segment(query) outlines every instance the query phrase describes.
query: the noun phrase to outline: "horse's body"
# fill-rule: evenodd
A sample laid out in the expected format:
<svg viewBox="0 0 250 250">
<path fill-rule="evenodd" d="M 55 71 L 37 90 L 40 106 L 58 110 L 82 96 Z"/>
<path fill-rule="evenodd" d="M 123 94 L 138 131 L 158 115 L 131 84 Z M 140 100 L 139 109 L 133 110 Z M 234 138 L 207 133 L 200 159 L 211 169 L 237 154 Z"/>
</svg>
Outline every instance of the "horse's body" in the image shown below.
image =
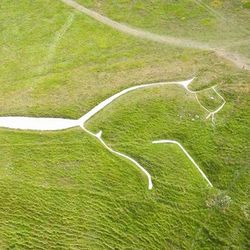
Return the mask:
<svg viewBox="0 0 250 250">
<path fill-rule="evenodd" d="M 80 121 L 71 119 L 55 118 L 45 118 L 25 117 L 0 117 L 0 127 L 2 127 L 14 129 L 31 130 L 46 131 L 61 130 L 79 126 L 79 122 Z"/>
<path fill-rule="evenodd" d="M 115 94 L 103 101 L 97 105 L 84 115 L 80 118 L 76 120 L 72 119 L 56 118 L 46 118 L 24 117 L 6 116 L 8 117 L 0 117 L 0 127 L 15 129 L 44 131 L 62 130 L 66 129 L 79 126 L 85 131 L 89 134 L 97 139 L 111 152 L 130 161 L 138 167 L 146 176 L 148 180 L 148 188 L 152 189 L 153 186 L 151 176 L 144 167 L 140 165 L 137 161 L 130 157 L 120 152 L 114 150 L 105 143 L 101 136 L 102 132 L 95 134 L 93 133 L 85 127 L 85 122 L 108 105 L 117 99 L 121 96 L 127 93 L 138 89 L 158 86 L 167 85 L 178 85 L 182 87 L 191 93 L 196 95 L 196 92 L 189 89 L 188 86 L 192 81 L 193 79 L 188 80 L 176 82 L 162 82 L 147 84 L 139 85 L 127 88 Z M 212 185 L 206 176 L 195 162 L 182 146 L 177 141 L 164 140 L 164 142 L 169 142 L 177 144 L 181 147 L 184 152 L 194 164 L 201 174 L 211 187 Z M 209 114 L 207 118 L 212 115 L 212 120 L 215 114 L 221 110 L 225 103 L 224 98 L 218 93 L 214 87 L 212 88 L 223 101 L 223 103 L 218 109 L 214 111 L 210 111 L 206 109 L 203 105 L 199 103 L 202 108 L 206 110 Z M 198 102 L 197 95 L 196 97 Z"/>
</svg>

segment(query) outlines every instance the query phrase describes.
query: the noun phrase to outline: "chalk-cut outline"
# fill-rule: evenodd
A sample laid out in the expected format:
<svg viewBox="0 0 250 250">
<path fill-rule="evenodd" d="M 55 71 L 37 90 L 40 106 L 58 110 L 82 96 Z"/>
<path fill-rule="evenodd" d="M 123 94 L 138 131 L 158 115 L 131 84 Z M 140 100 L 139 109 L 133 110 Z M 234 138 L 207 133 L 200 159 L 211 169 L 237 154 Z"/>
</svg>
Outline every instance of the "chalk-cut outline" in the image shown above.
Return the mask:
<svg viewBox="0 0 250 250">
<path fill-rule="evenodd" d="M 43 118 L 21 117 L 0 117 L 0 127 L 10 128 L 15 129 L 34 130 L 45 131 L 58 130 L 62 130 L 74 127 L 79 126 L 86 132 L 90 135 L 98 139 L 109 151 L 126 159 L 130 161 L 134 164 L 147 176 L 148 182 L 148 188 L 152 189 L 153 185 L 151 176 L 146 169 L 142 166 L 134 159 L 120 152 L 114 150 L 105 143 L 101 136 L 102 135 L 102 131 L 96 134 L 95 134 L 90 131 L 84 126 L 86 121 L 87 121 L 97 113 L 105 107 L 121 96 L 127 93 L 141 88 L 145 88 L 157 86 L 168 85 L 179 85 L 185 88 L 188 92 L 196 94 L 197 91 L 191 91 L 188 87 L 190 83 L 195 79 L 193 78 L 185 81 L 167 82 L 161 82 L 146 84 L 139 85 L 127 88 L 113 95 L 97 105 L 93 108 L 87 113 L 78 120 L 58 118 Z M 199 101 L 197 95 L 196 98 L 200 106 L 208 112 L 209 112 L 208 118 L 212 115 L 213 120 L 214 115 L 221 110 L 226 102 L 222 96 L 216 91 L 215 87 L 211 87 L 224 101 L 222 105 L 216 110 L 212 112 L 205 108 Z M 39 125 L 42 123 L 42 127 Z"/>
</svg>

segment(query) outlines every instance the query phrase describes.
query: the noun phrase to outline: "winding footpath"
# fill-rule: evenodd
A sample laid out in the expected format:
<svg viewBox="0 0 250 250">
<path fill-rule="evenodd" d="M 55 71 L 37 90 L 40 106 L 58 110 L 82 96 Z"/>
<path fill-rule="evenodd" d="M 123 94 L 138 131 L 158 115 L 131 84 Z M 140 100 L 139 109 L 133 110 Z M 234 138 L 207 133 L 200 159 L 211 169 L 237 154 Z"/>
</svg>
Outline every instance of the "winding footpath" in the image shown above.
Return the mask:
<svg viewBox="0 0 250 250">
<path fill-rule="evenodd" d="M 120 152 L 116 151 L 107 145 L 102 138 L 102 131 L 96 134 L 93 133 L 85 127 L 85 122 L 95 115 L 103 109 L 108 105 L 129 92 L 144 88 L 148 88 L 167 85 L 178 85 L 182 87 L 187 91 L 191 93 L 196 95 L 196 99 L 198 100 L 198 98 L 195 91 L 193 91 L 188 88 L 189 85 L 193 80 L 195 78 L 184 81 L 168 82 L 161 82 L 148 84 L 144 84 L 130 87 L 119 92 L 115 94 L 103 101 L 97 105 L 84 115 L 80 118 L 76 120 L 71 119 L 55 118 L 46 118 L 24 117 L 16 117 L 10 116 L 4 117 L 0 117 L 0 127 L 14 129 L 30 130 L 45 131 L 62 130 L 70 128 L 79 126 L 86 132 L 90 135 L 95 138 L 108 150 L 112 153 L 124 158 L 132 163 L 142 171 L 146 176 L 148 180 L 148 188 L 152 189 L 153 185 L 151 176 L 146 169 L 142 166 L 134 159 Z M 225 99 L 215 90 L 215 86 L 211 88 L 224 100 L 224 103 L 216 110 L 211 112 L 207 110 L 204 106 L 199 103 L 202 108 L 209 113 L 208 117 L 212 115 L 213 116 L 222 109 L 225 103 Z M 176 142 L 182 149 L 199 170 L 203 177 L 209 182 L 210 186 L 212 186 L 208 179 L 198 166 L 187 153 L 184 149 L 180 144 Z M 171 141 L 173 143 L 175 141 Z"/>
<path fill-rule="evenodd" d="M 216 55 L 227 60 L 232 62 L 236 66 L 241 69 L 250 70 L 250 63 L 249 59 L 242 56 L 236 53 L 231 52 L 226 50 L 222 48 L 215 48 L 210 46 L 210 45 L 183 38 L 183 39 L 165 35 L 160 35 L 146 31 L 117 22 L 107 17 L 100 14 L 81 5 L 73 0 L 60 0 L 64 3 L 85 14 L 98 21 L 119 31 L 145 40 L 148 40 L 160 43 L 172 45 L 181 47 L 212 51 L 216 53 Z"/>
</svg>

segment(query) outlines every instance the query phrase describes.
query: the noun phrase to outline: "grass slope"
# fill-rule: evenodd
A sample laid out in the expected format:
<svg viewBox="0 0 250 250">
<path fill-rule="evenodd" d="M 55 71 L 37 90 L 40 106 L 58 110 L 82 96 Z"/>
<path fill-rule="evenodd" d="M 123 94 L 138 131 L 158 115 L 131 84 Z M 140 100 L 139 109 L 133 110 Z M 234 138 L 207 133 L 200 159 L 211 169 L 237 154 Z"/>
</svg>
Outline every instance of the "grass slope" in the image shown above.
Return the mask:
<svg viewBox="0 0 250 250">
<path fill-rule="evenodd" d="M 46 133 L 0 129 L 0 249 L 7 249 L 228 249 L 249 249 L 249 160 L 248 156 L 249 114 L 249 75 L 207 52 L 175 48 L 138 40 L 115 31 L 69 8 L 58 1 L 41 0 L 33 2 L 26 0 L 16 2 L 5 0 L 1 2 L 0 23 L 1 27 L 0 38 L 0 115 L 24 115 L 66 117 L 78 118 L 104 98 L 128 86 L 162 80 L 185 79 L 195 74 L 197 78 L 192 85 L 193 90 L 218 84 L 218 89 L 228 102 L 225 107 L 216 117 L 216 127 L 211 126 L 211 121 L 205 119 L 206 113 L 198 104 L 193 96 L 180 88 L 169 86 L 132 92 L 118 100 L 88 122 L 88 128 L 97 132 L 102 129 L 104 138 L 110 146 L 135 158 L 152 174 L 154 186 L 152 191 L 147 191 L 147 181 L 144 175 L 129 162 L 111 154 L 97 141 L 78 128 L 61 132 Z M 208 176 L 216 188 L 210 190 L 197 171 L 176 145 L 154 145 L 150 142 L 156 139 L 175 139 L 182 143 Z M 211 109 L 218 104 L 216 98 L 212 104 L 208 101 L 212 93 L 205 91 L 198 95 L 202 103 Z M 143 15 L 133 18 L 140 20 Z M 113 16 L 118 11 L 111 11 Z M 129 1 L 123 1 L 127 6 Z"/>
<path fill-rule="evenodd" d="M 171 1 L 158 0 L 154 1 L 146 0 L 128 1 L 120 0 L 116 1 L 110 0 L 101 1 L 77 0 L 77 2 L 81 3 L 119 22 L 125 23 L 160 34 L 164 34 L 182 38 L 189 38 L 195 40 L 204 42 L 216 47 L 227 46 L 231 47 L 231 51 L 240 52 L 246 56 L 246 54 L 250 57 L 248 48 L 242 49 L 242 43 L 246 45 L 249 44 L 250 31 L 249 26 L 249 8 L 247 8 L 246 1 L 230 0 L 217 0 L 209 1 L 193 0 Z"/>
</svg>

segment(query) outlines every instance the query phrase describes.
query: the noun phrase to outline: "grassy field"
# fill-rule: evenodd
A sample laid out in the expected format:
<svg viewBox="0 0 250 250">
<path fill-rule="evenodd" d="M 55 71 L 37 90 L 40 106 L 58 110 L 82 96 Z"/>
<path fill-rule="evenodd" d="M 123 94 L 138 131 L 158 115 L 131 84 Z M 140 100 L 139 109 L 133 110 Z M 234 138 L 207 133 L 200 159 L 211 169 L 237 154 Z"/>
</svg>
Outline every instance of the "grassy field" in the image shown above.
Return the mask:
<svg viewBox="0 0 250 250">
<path fill-rule="evenodd" d="M 15 115 L 78 118 L 105 98 L 129 86 L 165 80 L 182 80 L 197 76 L 190 88 L 200 90 L 217 84 L 217 89 L 227 102 L 224 108 L 216 116 L 216 125 L 205 119 L 207 113 L 199 105 L 194 95 L 177 86 L 159 87 L 132 92 L 122 97 L 90 120 L 86 126 L 93 132 L 103 131 L 103 137 L 109 146 L 134 158 L 144 166 L 152 175 L 154 187 L 150 192 L 147 188 L 147 181 L 144 175 L 131 163 L 108 152 L 102 145 L 79 128 L 58 132 L 40 132 L 0 130 L 0 249 L 250 249 L 249 233 L 250 229 L 249 170 L 249 72 L 238 69 L 210 52 L 178 48 L 140 40 L 118 32 L 66 6 L 60 1 L 39 0 L 35 1 L 22 0 L 18 1 L 2 0 L 0 11 L 0 116 Z M 87 6 L 92 7 L 114 19 L 156 32 L 192 38 L 213 44 L 221 44 L 222 32 L 225 37 L 224 45 L 239 39 L 246 39 L 249 34 L 247 1 L 212 1 L 211 6 L 232 23 L 231 27 L 195 1 L 153 1 L 133 1 L 134 5 L 129 1 L 91 1 L 77 0 Z M 179 140 L 204 171 L 215 187 L 209 188 L 198 172 L 177 146 L 165 144 L 156 145 L 151 141 L 160 139 Z M 212 91 L 202 91 L 197 95 L 201 103 L 212 110 L 222 103 Z M 249 56 L 249 49 L 246 44 L 231 46 Z M 235 28 L 240 23 L 241 29 Z M 117 11 L 118 7 L 124 11 Z"/>
</svg>

